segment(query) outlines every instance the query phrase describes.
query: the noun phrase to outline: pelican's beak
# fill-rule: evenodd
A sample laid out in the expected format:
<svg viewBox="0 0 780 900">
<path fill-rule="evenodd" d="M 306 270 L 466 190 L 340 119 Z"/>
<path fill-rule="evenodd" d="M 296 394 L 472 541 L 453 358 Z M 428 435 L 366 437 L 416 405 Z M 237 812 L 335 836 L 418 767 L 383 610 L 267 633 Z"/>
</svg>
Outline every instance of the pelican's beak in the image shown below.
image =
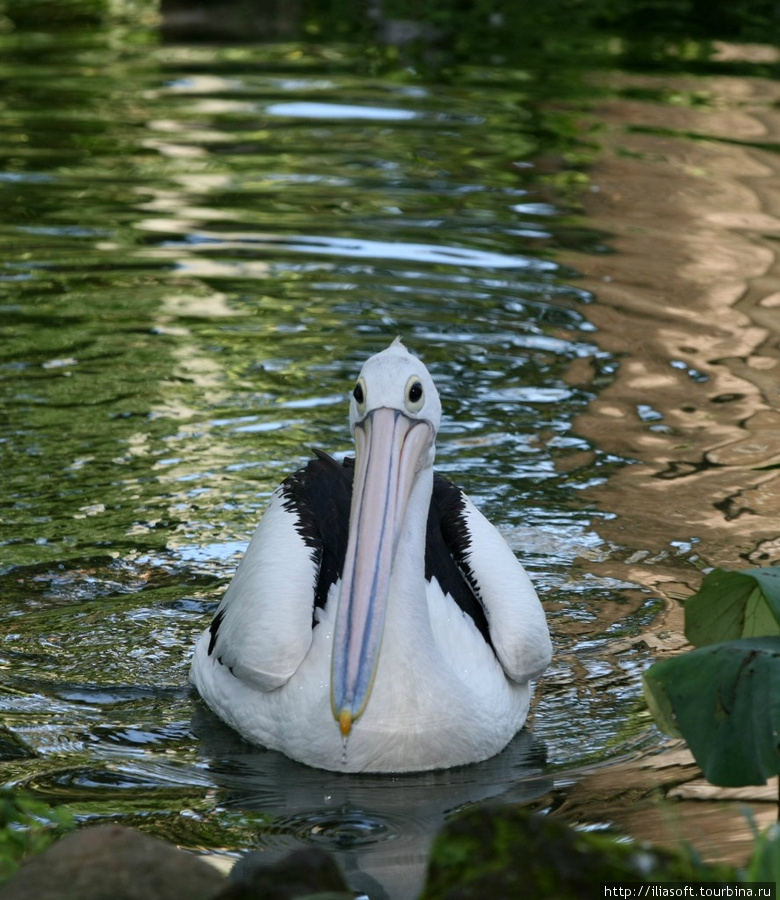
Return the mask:
<svg viewBox="0 0 780 900">
<path fill-rule="evenodd" d="M 428 456 L 434 437 L 432 426 L 424 420 L 412 420 L 396 409 L 377 408 L 355 426 L 356 457 L 347 548 L 335 626 L 332 661 L 331 694 L 332 711 L 344 736 L 349 735 L 353 722 L 362 714 L 370 696 L 379 658 L 393 562 L 409 499 L 416 476 Z"/>
</svg>

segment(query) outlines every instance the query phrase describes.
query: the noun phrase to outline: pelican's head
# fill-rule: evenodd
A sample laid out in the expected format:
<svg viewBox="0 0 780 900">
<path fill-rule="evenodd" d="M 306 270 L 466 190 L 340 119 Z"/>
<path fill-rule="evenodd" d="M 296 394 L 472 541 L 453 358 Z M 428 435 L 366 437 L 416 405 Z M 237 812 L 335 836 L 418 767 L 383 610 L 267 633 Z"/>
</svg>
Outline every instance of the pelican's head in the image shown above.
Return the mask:
<svg viewBox="0 0 780 900">
<path fill-rule="evenodd" d="M 440 424 L 442 411 L 438 392 L 428 371 L 421 361 L 407 350 L 397 337 L 387 349 L 371 357 L 365 362 L 353 390 L 350 405 L 350 429 L 353 436 L 357 426 L 378 409 L 383 408 L 396 411 L 412 421 L 426 421 L 436 435 Z"/>
<path fill-rule="evenodd" d="M 355 386 L 350 404 L 350 427 L 355 440 L 356 458 L 347 547 L 334 635 L 331 686 L 331 707 L 345 737 L 368 703 L 379 657 L 393 561 L 406 516 L 409 498 L 422 472 L 431 470 L 435 452 L 434 440 L 441 420 L 441 404 L 435 385 L 425 366 L 396 339 L 387 349 L 366 360 Z M 427 507 L 414 511 L 427 518 Z"/>
</svg>

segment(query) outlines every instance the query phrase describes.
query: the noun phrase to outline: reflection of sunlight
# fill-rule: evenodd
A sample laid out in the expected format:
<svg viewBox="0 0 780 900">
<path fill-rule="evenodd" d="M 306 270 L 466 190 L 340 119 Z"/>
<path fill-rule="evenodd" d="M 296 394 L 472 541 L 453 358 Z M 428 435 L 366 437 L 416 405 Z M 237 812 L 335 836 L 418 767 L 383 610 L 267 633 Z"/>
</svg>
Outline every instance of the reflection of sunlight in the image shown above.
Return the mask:
<svg viewBox="0 0 780 900">
<path fill-rule="evenodd" d="M 531 257 L 498 253 L 473 248 L 397 241 L 380 241 L 364 239 L 309 235 L 290 236 L 245 232 L 227 232 L 223 233 L 200 231 L 184 241 L 168 242 L 165 248 L 190 252 L 202 249 L 257 251 L 261 250 L 277 252 L 283 250 L 301 253 L 380 260 L 392 260 L 494 269 L 531 269 L 537 271 L 553 271 L 558 268 L 555 263 Z M 176 221 L 155 219 L 142 224 L 151 230 L 168 232 Z M 144 249 L 144 255 L 154 255 L 155 251 Z"/>
<path fill-rule="evenodd" d="M 194 74 L 190 73 L 186 77 L 182 76 L 167 82 L 164 93 L 173 93 L 219 94 L 232 92 L 241 89 L 242 84 L 238 79 L 212 74 Z M 150 93 L 155 97 L 164 91 L 157 90 Z"/>
<path fill-rule="evenodd" d="M 606 449 L 638 462 L 613 474 L 599 500 L 618 513 L 613 525 L 602 522 L 601 531 L 635 547 L 655 547 L 699 537 L 696 553 L 706 564 L 741 567 L 759 545 L 769 549 L 777 533 L 778 499 L 774 491 L 760 492 L 767 475 L 760 467 L 776 465 L 780 454 L 780 428 L 775 421 L 777 349 L 771 336 L 776 333 L 778 260 L 775 244 L 780 228 L 775 193 L 779 169 L 773 149 L 779 129 L 776 89 L 760 79 L 710 79 L 713 102 L 704 109 L 652 98 L 639 103 L 616 96 L 602 114 L 619 126 L 619 151 L 606 155 L 593 175 L 600 189 L 588 195 L 587 212 L 593 225 L 612 235 L 613 256 L 575 260 L 578 268 L 593 279 L 597 301 L 590 309 L 603 346 L 624 357 L 615 378 L 577 422 L 576 430 Z M 663 91 L 679 98 L 691 89 L 689 80 L 664 78 Z M 661 81 L 623 74 L 623 89 L 654 87 Z M 662 430 L 636 412 L 649 406 L 663 418 Z M 647 583 L 657 587 L 662 574 L 658 566 L 646 570 Z M 780 558 L 774 547 L 764 564 Z"/>
<path fill-rule="evenodd" d="M 224 376 L 224 368 L 215 358 L 198 351 L 198 347 L 194 342 L 185 344 L 179 341 L 176 346 L 172 348 L 172 357 L 179 362 L 173 374 L 177 377 L 184 378 L 199 388 L 210 392 L 222 385 Z M 209 400 L 213 400 L 213 395 L 208 393 Z"/>
<path fill-rule="evenodd" d="M 713 41 L 713 48 L 714 54 L 713 59 L 718 61 L 762 63 L 777 64 L 780 59 L 780 48 L 766 44 L 735 44 L 722 41 Z"/>
<path fill-rule="evenodd" d="M 161 517 L 180 524 L 168 531 L 165 547 L 190 568 L 194 563 L 207 563 L 210 572 L 229 562 L 245 545 L 244 529 L 251 532 L 277 476 L 267 471 L 256 477 L 257 455 L 269 452 L 269 441 L 262 436 L 272 431 L 287 437 L 302 423 L 285 413 L 253 384 L 246 389 L 242 373 L 231 370 L 231 358 L 202 340 L 202 334 L 193 320 L 205 320 L 208 328 L 243 314 L 229 305 L 229 295 L 217 291 L 168 294 L 163 297 L 154 327 L 156 332 L 176 335 L 168 350 L 173 366 L 169 376 L 160 384 L 157 398 L 148 411 L 149 421 L 164 419 L 175 424 L 159 442 L 141 431 L 131 441 L 130 454 L 149 457 L 150 468 L 159 487 L 158 509 L 167 511 Z M 150 533 L 157 527 L 159 518 L 134 522 L 126 533 L 132 537 Z M 225 527 L 225 509 L 240 505 L 241 515 L 231 512 L 230 517 L 240 523 Z M 250 412 L 235 416 L 210 416 L 207 410 Z M 209 260 L 195 260 L 199 275 L 207 272 Z M 261 359 L 265 345 L 261 342 L 256 352 Z M 237 448 L 244 435 L 244 454 Z M 266 273 L 258 267 L 259 277 Z"/>
<path fill-rule="evenodd" d="M 203 258 L 183 257 L 178 254 L 171 254 L 177 260 L 177 268 L 182 274 L 191 275 L 196 277 L 213 278 L 217 277 L 234 278 L 263 279 L 268 277 L 271 268 L 266 262 L 228 261 Z"/>
<path fill-rule="evenodd" d="M 398 109 L 331 103 L 321 103 L 305 101 L 292 101 L 267 105 L 265 111 L 271 115 L 291 117 L 327 119 L 359 119 L 377 121 L 403 121 L 418 118 L 420 114 L 411 110 Z"/>
<path fill-rule="evenodd" d="M 185 342 L 181 338 L 171 350 L 172 357 L 177 363 L 170 383 L 173 387 L 173 391 L 165 391 L 165 398 L 151 407 L 149 414 L 151 418 L 165 418 L 185 422 L 197 421 L 202 415 L 202 408 L 188 404 L 178 388 L 179 381 L 198 388 L 201 396 L 206 395 L 213 404 L 224 400 L 227 393 L 223 368 L 215 358 L 205 355 L 193 340 Z M 186 298 L 187 306 L 182 312 L 192 316 L 197 315 L 190 303 L 190 298 Z M 198 422 L 198 430 L 203 432 L 203 423 Z"/>
<path fill-rule="evenodd" d="M 137 220 L 135 227 L 145 231 L 167 232 L 172 231 L 178 233 L 184 223 L 191 222 L 231 220 L 231 213 L 215 207 L 196 206 L 190 205 L 186 202 L 186 195 L 178 192 L 167 192 L 157 191 L 155 199 L 139 204 L 139 208 L 152 213 L 169 213 L 169 216 L 156 215 L 152 218 Z M 207 188 L 203 187 L 199 189 L 205 192 Z"/>
<path fill-rule="evenodd" d="M 161 314 L 160 326 L 162 330 L 168 329 L 169 325 L 165 320 L 166 314 L 175 317 L 186 316 L 200 318 L 230 318 L 241 314 L 227 303 L 227 294 L 214 292 L 206 296 L 190 294 L 169 294 L 164 297 L 161 306 Z M 188 351 L 194 350 L 194 346 L 188 347 Z"/>
<path fill-rule="evenodd" d="M 153 150 L 166 157 L 187 159 L 192 158 L 202 158 L 209 155 L 208 151 L 204 148 L 195 146 L 191 144 L 175 143 L 168 141 L 155 140 L 151 139 L 142 142 L 145 147 Z M 188 134 L 188 138 L 193 139 L 194 135 Z"/>
</svg>

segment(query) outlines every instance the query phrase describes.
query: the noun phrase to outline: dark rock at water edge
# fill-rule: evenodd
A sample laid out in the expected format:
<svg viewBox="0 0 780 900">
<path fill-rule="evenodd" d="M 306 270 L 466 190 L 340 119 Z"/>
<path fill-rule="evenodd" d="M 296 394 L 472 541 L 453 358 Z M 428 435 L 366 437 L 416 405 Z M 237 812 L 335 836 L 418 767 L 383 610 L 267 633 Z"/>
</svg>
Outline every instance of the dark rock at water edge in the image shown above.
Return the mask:
<svg viewBox="0 0 780 900">
<path fill-rule="evenodd" d="M 349 891 L 339 868 L 330 855 L 316 848 L 295 851 L 273 865 L 256 866 L 240 869 L 230 882 L 213 866 L 192 854 L 142 832 L 119 825 L 106 825 L 83 829 L 66 835 L 38 855 L 31 858 L 6 882 L 0 886 L 0 900 L 288 900 L 315 896 L 320 900 L 352 900 L 353 894 Z"/>
<path fill-rule="evenodd" d="M 697 857 L 682 850 L 676 853 L 637 843 L 622 841 L 611 835 L 579 831 L 553 816 L 536 814 L 523 807 L 506 806 L 494 807 L 486 806 L 471 809 L 451 821 L 438 836 L 432 849 L 426 886 L 420 900 L 483 900 L 495 897 L 571 900 L 592 900 L 595 886 L 603 882 L 618 881 L 649 883 L 664 881 L 683 881 L 687 883 L 736 882 L 736 872 L 728 866 L 706 866 Z"/>
<path fill-rule="evenodd" d="M 316 848 L 309 848 L 294 851 L 272 865 L 262 863 L 262 853 L 251 854 L 238 862 L 230 874 L 231 885 L 218 895 L 217 900 L 291 900 L 307 898 L 322 900 L 353 900 L 354 894 L 349 888 L 335 860 L 326 851 Z"/>
<path fill-rule="evenodd" d="M 118 825 L 107 825 L 87 828 L 68 834 L 40 854 L 28 860 L 0 889 L 0 900 L 164 900 L 212 900 L 226 884 L 226 879 L 217 869 L 197 857 L 141 832 Z"/>
</svg>

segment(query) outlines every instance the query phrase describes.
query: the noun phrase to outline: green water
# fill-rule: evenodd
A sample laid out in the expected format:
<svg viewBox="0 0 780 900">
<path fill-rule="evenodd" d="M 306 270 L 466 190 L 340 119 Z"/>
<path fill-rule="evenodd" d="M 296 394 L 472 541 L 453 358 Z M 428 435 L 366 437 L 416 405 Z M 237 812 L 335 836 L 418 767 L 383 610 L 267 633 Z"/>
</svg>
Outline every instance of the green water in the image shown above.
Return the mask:
<svg viewBox="0 0 780 900">
<path fill-rule="evenodd" d="M 0 34 L 0 468 L 0 687 L 2 778 L 70 808 L 84 821 L 108 818 L 137 825 L 187 846 L 232 857 L 259 846 L 275 852 L 308 841 L 334 849 L 351 872 L 371 872 L 370 896 L 405 896 L 401 873 L 423 855 L 446 810 L 488 797 L 539 797 L 559 774 L 657 741 L 640 704 L 639 673 L 650 657 L 642 646 L 614 657 L 607 640 L 648 628 L 659 601 L 637 587 L 585 573 L 583 559 L 603 548 L 593 524 L 608 513 L 588 507 L 582 493 L 625 463 L 577 436 L 571 423 L 610 380 L 619 362 L 601 348 L 587 312 L 593 300 L 558 258 L 563 251 L 606 254 L 610 243 L 576 211 L 581 172 L 594 147 L 579 71 L 565 72 L 556 58 L 460 66 L 456 77 L 434 79 L 406 66 L 371 68 L 359 45 L 336 41 L 215 44 L 165 40 L 147 5 L 73 29 L 28 22 Z M 531 747 L 525 736 L 497 761 L 451 773 L 396 779 L 349 778 L 311 771 L 241 742 L 205 712 L 186 684 L 193 637 L 206 625 L 273 488 L 317 446 L 335 454 L 348 451 L 345 398 L 363 359 L 399 335 L 429 365 L 444 400 L 437 462 L 498 523 L 529 569 L 548 607 L 558 655 L 539 692 Z M 566 376 L 574 363 L 589 366 L 590 383 L 576 388 Z"/>
</svg>

